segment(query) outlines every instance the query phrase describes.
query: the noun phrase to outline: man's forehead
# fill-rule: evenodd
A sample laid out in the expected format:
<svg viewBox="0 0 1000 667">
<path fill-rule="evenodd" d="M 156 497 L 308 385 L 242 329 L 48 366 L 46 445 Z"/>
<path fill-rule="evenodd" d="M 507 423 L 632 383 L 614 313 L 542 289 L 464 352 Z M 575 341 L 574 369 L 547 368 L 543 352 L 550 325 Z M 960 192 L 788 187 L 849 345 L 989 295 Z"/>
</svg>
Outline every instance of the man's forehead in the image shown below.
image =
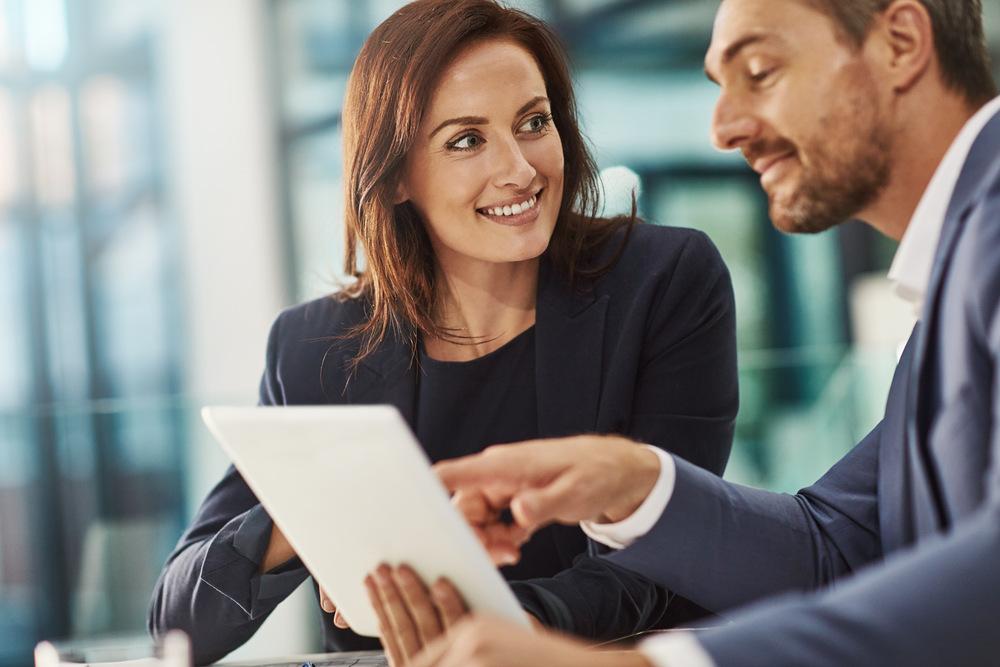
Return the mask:
<svg viewBox="0 0 1000 667">
<path fill-rule="evenodd" d="M 816 21 L 828 23 L 828 18 L 820 13 L 812 6 L 800 0 L 723 0 L 717 13 L 714 25 L 711 44 L 706 55 L 706 70 L 710 72 L 726 64 L 743 49 L 753 44 L 786 46 L 798 37 L 810 32 Z"/>
</svg>

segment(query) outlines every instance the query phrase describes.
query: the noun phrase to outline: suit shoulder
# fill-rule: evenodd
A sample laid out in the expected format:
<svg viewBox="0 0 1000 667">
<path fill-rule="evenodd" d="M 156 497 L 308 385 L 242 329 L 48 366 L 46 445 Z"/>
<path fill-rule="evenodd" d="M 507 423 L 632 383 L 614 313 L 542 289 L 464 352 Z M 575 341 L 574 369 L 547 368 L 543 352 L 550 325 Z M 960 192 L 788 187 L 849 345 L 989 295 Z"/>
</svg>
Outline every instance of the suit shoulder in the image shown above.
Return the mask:
<svg viewBox="0 0 1000 667">
<path fill-rule="evenodd" d="M 351 298 L 339 293 L 333 293 L 322 297 L 288 307 L 279 313 L 272 326 L 272 337 L 276 336 L 283 340 L 304 340 L 335 337 L 344 334 L 352 327 L 361 322 L 364 316 L 364 306 L 360 298 Z"/>
<path fill-rule="evenodd" d="M 965 233 L 969 235 L 965 245 L 971 250 L 962 268 L 975 277 L 972 283 L 974 287 L 966 293 L 966 297 L 974 301 L 981 316 L 989 323 L 990 335 L 1000 337 L 1000 169 L 994 169 L 994 176 L 970 213 Z M 1000 159 L 996 163 L 1000 167 Z"/>
<path fill-rule="evenodd" d="M 261 388 L 261 403 L 270 405 L 321 404 L 338 401 L 338 393 L 332 389 L 343 387 L 346 378 L 344 361 L 351 356 L 355 341 L 344 336 L 352 327 L 361 322 L 365 311 L 363 301 L 334 294 L 289 307 L 281 312 L 272 325 L 267 344 L 266 369 Z"/>
<path fill-rule="evenodd" d="M 642 223 L 634 226 L 612 273 L 651 276 L 671 275 L 678 271 L 682 273 L 693 272 L 701 274 L 725 272 L 725 265 L 715 245 L 705 233 L 694 229 Z"/>
</svg>

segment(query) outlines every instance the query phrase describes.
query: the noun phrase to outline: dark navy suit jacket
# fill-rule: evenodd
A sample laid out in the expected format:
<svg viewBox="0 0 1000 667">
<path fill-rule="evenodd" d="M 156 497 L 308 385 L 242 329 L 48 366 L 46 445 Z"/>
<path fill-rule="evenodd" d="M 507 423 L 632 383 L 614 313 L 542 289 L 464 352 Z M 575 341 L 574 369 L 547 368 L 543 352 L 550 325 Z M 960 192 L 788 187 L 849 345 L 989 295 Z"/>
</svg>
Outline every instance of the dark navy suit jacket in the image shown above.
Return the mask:
<svg viewBox="0 0 1000 667">
<path fill-rule="evenodd" d="M 719 667 L 734 665 L 889 666 L 1000 665 L 1000 114 L 985 127 L 971 150 L 953 195 L 938 246 L 924 310 L 897 368 L 883 421 L 816 484 L 794 495 L 779 495 L 726 483 L 679 460 L 674 495 L 656 527 L 630 548 L 610 556 L 613 561 L 650 577 L 717 612 L 781 592 L 796 591 L 737 614 L 735 624 L 699 636 Z M 832 587 L 814 594 L 800 593 L 836 582 Z"/>
<path fill-rule="evenodd" d="M 582 293 L 572 289 L 543 262 L 540 274 L 535 325 L 537 414 L 540 438 L 594 432 L 627 434 L 671 451 L 716 476 L 722 473 L 728 458 L 738 402 L 734 308 L 730 278 L 716 249 L 703 233 L 688 230 L 638 224 L 613 269 Z M 198 663 L 219 659 L 249 638 L 276 605 L 309 575 L 297 559 L 266 575 L 256 574 L 270 533 L 270 520 L 238 473 L 231 469 L 208 497 L 169 559 L 154 593 L 148 624 L 155 635 L 177 627 L 191 634 Z M 361 363 L 350 382 L 344 368 L 357 347 L 330 341 L 364 319 L 363 301 L 325 298 L 286 310 L 273 325 L 268 345 L 266 370 L 261 387 L 261 403 L 269 405 L 346 403 L 395 405 L 412 426 L 419 380 L 406 345 L 390 339 Z M 670 594 L 646 579 L 587 552 L 587 542 L 577 527 L 562 527 L 578 535 L 575 552 L 561 555 L 573 566 L 553 578 L 513 584 L 522 605 L 546 623 L 592 638 L 611 639 L 661 624 Z M 328 649 L 365 647 L 360 637 L 334 629 L 328 614 L 322 621 Z M 607 253 L 621 244 L 611 241 Z"/>
</svg>

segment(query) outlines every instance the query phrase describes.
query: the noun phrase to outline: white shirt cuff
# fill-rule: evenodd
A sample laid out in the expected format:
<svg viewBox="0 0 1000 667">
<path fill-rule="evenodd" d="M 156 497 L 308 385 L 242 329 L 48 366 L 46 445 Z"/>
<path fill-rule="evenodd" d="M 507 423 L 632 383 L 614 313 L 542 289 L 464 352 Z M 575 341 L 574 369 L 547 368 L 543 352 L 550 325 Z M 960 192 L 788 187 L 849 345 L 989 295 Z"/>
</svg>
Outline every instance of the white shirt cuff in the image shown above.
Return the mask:
<svg viewBox="0 0 1000 667">
<path fill-rule="evenodd" d="M 673 631 L 647 639 L 640 643 L 638 649 L 655 667 L 716 667 L 711 657 L 691 632 L 683 631 Z"/>
<path fill-rule="evenodd" d="M 640 506 L 628 517 L 616 523 L 599 523 L 591 521 L 582 521 L 580 525 L 585 534 L 595 541 L 615 549 L 624 549 L 651 530 L 665 510 L 674 490 L 676 475 L 676 465 L 671 455 L 659 448 L 647 445 L 642 445 L 659 456 L 660 462 L 660 474 L 649 494 Z"/>
</svg>

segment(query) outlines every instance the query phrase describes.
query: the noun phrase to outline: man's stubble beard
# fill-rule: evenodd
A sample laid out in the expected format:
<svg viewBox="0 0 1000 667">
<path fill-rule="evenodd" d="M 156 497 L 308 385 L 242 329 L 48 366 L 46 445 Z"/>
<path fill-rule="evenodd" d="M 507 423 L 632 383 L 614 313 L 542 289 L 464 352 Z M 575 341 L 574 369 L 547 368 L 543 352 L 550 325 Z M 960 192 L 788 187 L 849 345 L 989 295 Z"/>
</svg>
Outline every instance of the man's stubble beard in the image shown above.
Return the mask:
<svg viewBox="0 0 1000 667">
<path fill-rule="evenodd" d="M 798 149 L 800 155 L 809 155 L 810 167 L 800 162 L 802 172 L 800 184 L 787 204 L 770 197 L 770 215 L 777 228 L 792 233 L 817 234 L 849 220 L 876 201 L 888 185 L 891 173 L 892 139 L 886 125 L 871 106 L 871 99 L 858 94 L 852 101 L 849 113 L 819 125 L 838 128 L 836 132 L 826 132 L 822 138 Z"/>
</svg>

